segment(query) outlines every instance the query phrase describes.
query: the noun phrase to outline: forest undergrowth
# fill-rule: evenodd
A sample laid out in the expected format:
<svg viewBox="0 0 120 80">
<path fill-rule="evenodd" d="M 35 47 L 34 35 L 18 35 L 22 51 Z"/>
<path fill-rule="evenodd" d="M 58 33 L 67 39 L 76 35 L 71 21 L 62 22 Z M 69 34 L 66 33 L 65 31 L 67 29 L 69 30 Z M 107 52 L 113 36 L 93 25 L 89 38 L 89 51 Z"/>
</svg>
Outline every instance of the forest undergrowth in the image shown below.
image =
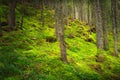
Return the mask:
<svg viewBox="0 0 120 80">
<path fill-rule="evenodd" d="M 33 14 L 32 15 L 25 16 L 24 20 L 24 24 L 22 28 L 19 26 L 19 22 L 17 25 L 18 26 L 17 30 L 11 31 L 6 30 L 8 26 L 4 26 L 2 31 L 3 35 L 0 38 L 0 80 L 120 80 L 120 58 L 115 58 L 117 57 L 112 56 L 112 48 L 110 48 L 110 50 L 102 52 L 101 58 L 103 58 L 103 54 L 105 57 L 102 62 L 96 62 L 96 55 L 97 51 L 96 42 L 96 32 L 94 26 L 89 26 L 86 22 L 82 22 L 76 19 L 74 19 L 68 18 L 66 23 L 65 30 L 65 39 L 67 48 L 67 52 L 68 64 L 64 64 L 61 60 L 60 54 L 59 43 L 56 39 L 54 25 L 55 27 L 54 15 L 53 17 L 54 11 L 50 10 L 45 10 L 44 17 L 45 22 L 44 23 L 44 27 L 41 27 L 42 23 L 40 22 L 40 18 L 41 16 L 39 11 L 31 8 L 29 9 L 30 8 L 26 9 L 29 10 L 29 14 Z M 21 14 L 19 12 L 19 8 L 18 6 L 17 17 L 17 21 L 20 22 L 20 18 Z M 111 46 L 113 40 L 112 41 L 111 32 L 109 35 L 109 46 Z"/>
</svg>

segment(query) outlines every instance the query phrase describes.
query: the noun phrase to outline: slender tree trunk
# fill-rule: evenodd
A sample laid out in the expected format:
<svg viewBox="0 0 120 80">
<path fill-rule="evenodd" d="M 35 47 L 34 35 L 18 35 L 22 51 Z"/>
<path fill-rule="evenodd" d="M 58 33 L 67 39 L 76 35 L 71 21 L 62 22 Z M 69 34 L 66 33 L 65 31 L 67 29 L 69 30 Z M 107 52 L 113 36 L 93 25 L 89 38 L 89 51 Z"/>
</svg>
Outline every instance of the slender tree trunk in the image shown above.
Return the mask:
<svg viewBox="0 0 120 80">
<path fill-rule="evenodd" d="M 22 30 L 23 26 L 24 20 L 24 15 L 23 13 L 21 17 L 21 22 L 20 27 Z"/>
<path fill-rule="evenodd" d="M 65 18 L 67 18 L 69 14 L 68 13 L 68 4 L 67 6 L 68 1 L 66 0 L 65 0 L 63 4 L 64 6 L 63 7 L 63 11 Z M 65 22 L 67 23 L 67 19 Z"/>
<path fill-rule="evenodd" d="M 118 23 L 118 9 L 117 0 L 111 0 L 111 4 L 112 12 L 112 20 L 113 32 L 114 46 L 114 56 L 118 56 L 118 50 L 117 41 L 118 41 L 117 38 L 118 33 L 117 35 Z"/>
<path fill-rule="evenodd" d="M 88 25 L 90 22 L 90 1 L 88 0 L 88 4 L 87 2 L 88 8 L 88 16 L 87 14 L 88 20 Z"/>
<path fill-rule="evenodd" d="M 86 0 L 82 3 L 84 4 L 83 9 L 84 15 L 83 13 L 84 18 L 84 22 L 88 23 L 88 9 L 87 4 L 87 0 Z"/>
<path fill-rule="evenodd" d="M 75 0 L 73 0 L 73 19 L 76 19 L 76 5 Z"/>
<path fill-rule="evenodd" d="M 90 3 L 92 4 L 91 7 L 91 23 L 92 25 L 96 25 L 96 13 L 95 9 L 96 11 L 95 6 L 95 2 Z"/>
<path fill-rule="evenodd" d="M 10 10 L 9 11 L 9 18 L 8 22 L 11 29 L 16 29 L 16 13 L 15 15 L 16 2 L 15 0 L 10 0 L 9 5 Z"/>
<path fill-rule="evenodd" d="M 105 20 L 107 19 L 104 19 L 103 22 L 103 35 L 104 33 L 103 37 L 104 49 L 104 50 L 108 50 L 109 49 L 108 38 L 108 28 L 106 24 L 107 24 Z"/>
<path fill-rule="evenodd" d="M 75 8 L 76 14 L 75 12 L 76 17 L 75 15 L 76 19 L 79 19 L 79 9 L 80 11 L 79 4 L 80 6 L 79 1 L 80 0 L 76 0 L 75 3 Z"/>
<path fill-rule="evenodd" d="M 21 20 L 21 25 L 20 23 L 21 30 L 23 27 L 24 21 L 24 17 L 25 13 L 24 15 L 25 11 L 25 2 L 24 1 L 26 0 L 22 0 L 22 4 L 21 13 L 22 13 Z"/>
<path fill-rule="evenodd" d="M 94 3 L 95 7 L 95 16 L 96 20 L 95 18 L 96 22 L 96 33 L 97 43 L 98 53 L 100 52 L 98 51 L 103 49 L 103 33 L 102 20 L 101 15 L 100 2 L 99 0 L 94 0 L 95 5 Z"/>
<path fill-rule="evenodd" d="M 60 28 L 59 30 L 60 26 L 58 21 L 59 19 L 58 15 L 59 17 L 57 7 L 57 2 L 56 2 L 55 15 L 55 33 L 58 41 L 59 39 L 59 32 Z"/>
<path fill-rule="evenodd" d="M 0 17 L 0 36 L 2 36 L 2 30 L 1 19 L 1 15 Z"/>
<path fill-rule="evenodd" d="M 60 43 L 60 47 L 62 60 L 65 64 L 66 63 L 69 61 L 67 61 L 66 48 L 65 40 L 64 35 L 64 17 L 63 8 L 64 4 L 63 6 L 63 0 L 60 0 L 56 1 L 56 6 L 55 13 L 56 25 L 55 30 L 56 28 L 56 34 L 58 39 Z"/>
<path fill-rule="evenodd" d="M 44 0 L 41 0 L 41 16 L 42 28 L 44 27 Z"/>
<path fill-rule="evenodd" d="M 79 0 L 80 4 L 79 17 L 81 18 L 79 18 L 82 22 L 83 20 L 83 0 Z"/>
<path fill-rule="evenodd" d="M 107 3 L 103 0 L 101 0 L 101 8 L 102 18 L 103 32 L 104 35 L 103 36 L 104 50 L 108 50 L 109 49 L 108 40 L 108 25 L 107 27 L 108 19 L 107 15 L 108 13 L 107 8 L 107 4 L 104 3 Z"/>
</svg>

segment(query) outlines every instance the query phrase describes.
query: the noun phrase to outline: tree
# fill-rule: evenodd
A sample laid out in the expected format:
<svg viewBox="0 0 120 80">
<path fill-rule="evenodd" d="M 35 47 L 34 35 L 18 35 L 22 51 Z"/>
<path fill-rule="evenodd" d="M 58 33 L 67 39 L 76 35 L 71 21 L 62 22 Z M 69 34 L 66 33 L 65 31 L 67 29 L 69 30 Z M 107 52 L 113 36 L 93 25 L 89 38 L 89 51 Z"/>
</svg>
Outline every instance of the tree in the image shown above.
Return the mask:
<svg viewBox="0 0 120 80">
<path fill-rule="evenodd" d="M 108 50 L 109 49 L 108 46 L 109 48 L 108 43 L 108 23 L 107 25 L 108 21 L 108 16 L 107 18 L 108 14 L 107 16 L 108 11 L 107 6 L 107 0 L 105 1 L 106 0 L 101 0 L 101 9 L 102 19 L 103 33 L 104 34 L 103 37 L 104 50 Z"/>
<path fill-rule="evenodd" d="M 94 0 L 94 5 L 95 5 L 96 34 L 97 35 L 96 38 L 97 38 L 97 48 L 98 48 L 98 50 L 100 49 L 103 49 L 103 27 L 102 27 L 102 18 L 101 17 L 100 1 L 99 0 Z M 100 52 L 98 51 L 98 52 Z"/>
<path fill-rule="evenodd" d="M 90 22 L 90 2 L 91 1 L 87 0 L 87 5 L 88 11 L 87 9 L 88 13 L 87 15 L 88 21 L 88 25 Z"/>
<path fill-rule="evenodd" d="M 83 17 L 83 11 L 84 1 L 83 0 L 79 0 L 80 4 L 79 16 L 79 20 L 83 21 L 84 20 Z"/>
<path fill-rule="evenodd" d="M 21 17 L 21 25 L 20 26 L 22 30 L 24 21 L 25 11 L 25 0 L 22 0 L 21 3 L 22 4 L 21 11 L 22 16 Z"/>
<path fill-rule="evenodd" d="M 41 2 L 41 17 L 42 27 L 44 27 L 44 0 L 41 0 L 40 4 Z"/>
<path fill-rule="evenodd" d="M 16 2 L 15 0 L 10 0 L 9 3 L 9 15 L 7 16 L 9 16 L 8 20 L 9 26 L 11 29 L 16 29 L 16 13 L 15 15 Z"/>
<path fill-rule="evenodd" d="M 64 62 L 65 63 L 69 62 L 67 61 L 66 48 L 66 47 L 64 35 L 64 17 L 63 8 L 64 4 L 63 6 L 63 0 L 57 0 L 56 2 L 55 13 L 56 27 L 55 26 L 56 31 L 56 35 L 58 40 L 59 40 L 60 44 L 61 55 L 63 63 Z"/>
<path fill-rule="evenodd" d="M 114 46 L 114 56 L 118 56 L 118 48 L 117 43 L 118 39 L 117 41 L 117 36 L 118 30 L 117 32 L 118 28 L 118 0 L 111 0 L 111 4 L 112 16 L 112 24 L 113 32 Z"/>
<path fill-rule="evenodd" d="M 1 15 L 0 17 L 0 36 L 2 36 L 2 30 L 1 19 Z"/>
</svg>

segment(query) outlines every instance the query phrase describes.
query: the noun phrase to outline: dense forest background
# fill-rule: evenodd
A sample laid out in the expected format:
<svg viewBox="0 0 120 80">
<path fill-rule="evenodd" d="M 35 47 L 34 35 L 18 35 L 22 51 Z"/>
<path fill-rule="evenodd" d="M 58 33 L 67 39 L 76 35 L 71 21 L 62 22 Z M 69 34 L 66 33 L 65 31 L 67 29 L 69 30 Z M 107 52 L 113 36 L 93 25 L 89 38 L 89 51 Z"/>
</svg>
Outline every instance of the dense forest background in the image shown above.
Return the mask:
<svg viewBox="0 0 120 80">
<path fill-rule="evenodd" d="M 120 51 L 120 14 L 119 16 L 120 10 L 120 0 L 0 0 L 0 80 L 120 80 L 120 59 L 119 55 Z"/>
</svg>

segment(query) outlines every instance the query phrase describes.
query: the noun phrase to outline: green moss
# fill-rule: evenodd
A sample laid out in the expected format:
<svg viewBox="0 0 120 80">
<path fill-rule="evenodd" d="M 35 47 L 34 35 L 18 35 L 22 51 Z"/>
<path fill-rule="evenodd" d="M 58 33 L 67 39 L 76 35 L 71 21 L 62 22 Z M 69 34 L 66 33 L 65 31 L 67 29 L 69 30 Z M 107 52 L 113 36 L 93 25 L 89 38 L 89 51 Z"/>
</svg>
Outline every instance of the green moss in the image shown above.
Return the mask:
<svg viewBox="0 0 120 80">
<path fill-rule="evenodd" d="M 27 8 L 26 14 L 29 16 L 25 16 L 24 21 L 23 30 L 17 29 L 19 30 L 15 31 L 7 32 L 3 31 L 3 35 L 0 39 L 0 79 L 11 80 L 103 80 L 111 77 L 118 77 L 120 73 L 119 68 L 120 70 L 120 59 L 114 57 L 110 55 L 112 52 L 112 48 L 108 51 L 104 51 L 102 52 L 106 57 L 105 61 L 102 63 L 96 62 L 97 47 L 96 46 L 96 34 L 92 32 L 91 33 L 89 32 L 90 28 L 90 26 L 85 23 L 78 20 L 68 20 L 69 24 L 65 26 L 65 37 L 67 49 L 68 64 L 64 64 L 61 60 L 61 58 L 59 44 L 55 39 L 56 39 L 54 25 L 55 24 L 54 19 L 54 11 L 50 10 L 45 10 L 44 13 L 45 19 L 45 23 L 44 27 L 41 27 L 40 16 L 41 18 L 40 11 L 34 10 L 34 8 L 30 7 L 31 8 Z M 17 12 L 18 16 L 17 20 L 19 21 L 21 19 L 19 18 L 21 15 L 19 9 L 15 11 Z M 110 46 L 111 48 L 112 46 L 113 40 L 111 36 L 112 35 L 109 36 L 110 40 Z M 55 40 L 51 42 L 46 39 Z"/>
</svg>

